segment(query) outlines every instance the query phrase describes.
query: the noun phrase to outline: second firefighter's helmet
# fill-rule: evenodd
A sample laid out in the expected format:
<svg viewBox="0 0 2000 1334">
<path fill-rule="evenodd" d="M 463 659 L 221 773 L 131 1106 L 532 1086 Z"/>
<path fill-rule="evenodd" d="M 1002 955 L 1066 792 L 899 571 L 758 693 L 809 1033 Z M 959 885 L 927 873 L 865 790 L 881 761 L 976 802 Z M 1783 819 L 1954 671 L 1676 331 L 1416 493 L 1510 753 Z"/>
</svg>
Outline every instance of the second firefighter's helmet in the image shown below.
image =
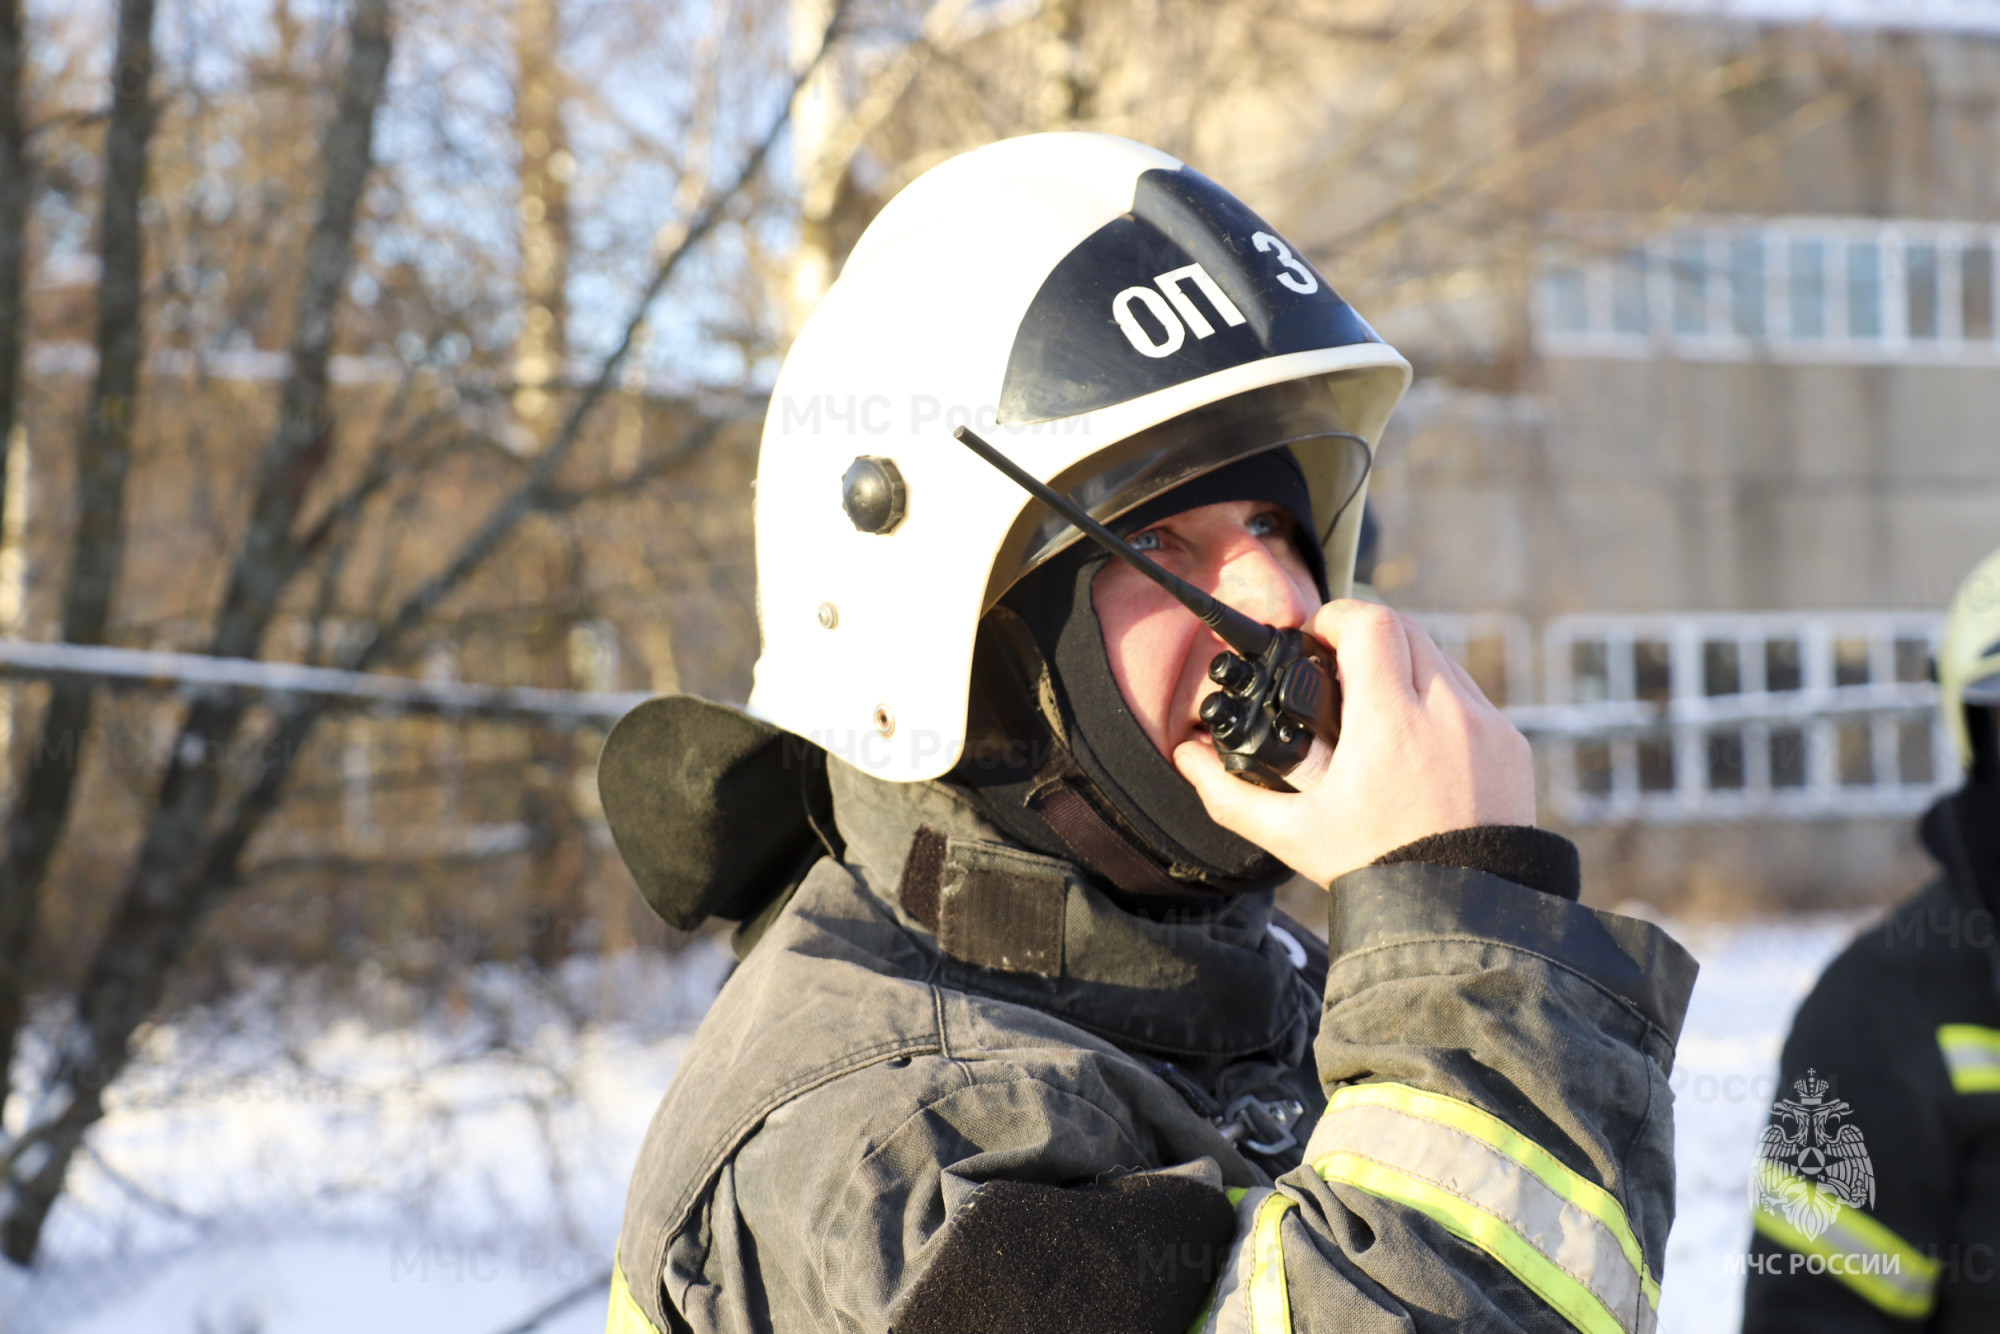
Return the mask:
<svg viewBox="0 0 2000 1334">
<path fill-rule="evenodd" d="M 1023 575 L 1079 536 L 952 438 L 953 428 L 969 424 L 1030 471 L 1108 522 L 1185 481 L 1249 455 L 1288 445 L 1305 472 L 1333 596 L 1348 592 L 1373 450 L 1411 371 L 1297 249 L 1223 188 L 1167 155 L 1115 136 L 1060 132 L 1005 141 L 947 160 L 908 185 L 872 222 L 791 349 L 776 383 L 760 449 L 755 516 L 761 651 L 749 704 L 754 713 L 883 778 L 914 782 L 946 773 L 962 753 L 975 634 L 980 617 Z"/>
<path fill-rule="evenodd" d="M 2000 714 L 2000 549 L 1986 557 L 1963 581 L 1952 603 L 1936 660 L 1942 717 L 1964 768 L 1971 771 L 1976 760 L 1970 710 L 1978 710 L 1990 732 L 1996 714 Z"/>
</svg>

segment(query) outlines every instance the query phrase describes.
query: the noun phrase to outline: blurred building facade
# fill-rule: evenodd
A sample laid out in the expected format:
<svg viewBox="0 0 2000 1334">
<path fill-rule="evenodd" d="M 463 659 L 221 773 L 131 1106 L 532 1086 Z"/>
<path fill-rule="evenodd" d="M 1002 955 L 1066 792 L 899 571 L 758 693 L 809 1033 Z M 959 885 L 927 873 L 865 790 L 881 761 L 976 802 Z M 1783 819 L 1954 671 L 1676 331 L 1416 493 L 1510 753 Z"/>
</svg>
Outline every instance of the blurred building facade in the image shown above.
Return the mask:
<svg viewBox="0 0 2000 1334">
<path fill-rule="evenodd" d="M 1546 628 L 1540 669 L 1549 703 L 1675 696 L 1699 711 L 1718 697 L 1842 686 L 1907 687 L 1925 678 L 1928 633 L 1960 577 L 2000 539 L 2000 340 L 1996 340 L 1995 248 L 2000 241 L 2000 35 L 1974 24 L 1909 26 L 1910 12 L 1860 9 L 1785 22 L 1658 15 L 1615 20 L 1646 47 L 1720 71 L 1753 61 L 1736 87 L 1624 141 L 1646 171 L 1585 153 L 1572 207 L 1553 206 L 1523 302 L 1531 349 L 1525 382 L 1506 395 L 1443 389 L 1417 397 L 1382 497 L 1387 528 L 1406 537 L 1399 599 L 1414 605 L 1511 607 Z M 1823 904 L 1897 896 L 1929 874 L 1910 822 L 1954 764 L 1921 711 L 1697 728 L 1550 748 L 1559 803 L 1612 888 L 1685 904 Z M 1576 29 L 1603 50 L 1620 51 L 1597 15 Z"/>
</svg>

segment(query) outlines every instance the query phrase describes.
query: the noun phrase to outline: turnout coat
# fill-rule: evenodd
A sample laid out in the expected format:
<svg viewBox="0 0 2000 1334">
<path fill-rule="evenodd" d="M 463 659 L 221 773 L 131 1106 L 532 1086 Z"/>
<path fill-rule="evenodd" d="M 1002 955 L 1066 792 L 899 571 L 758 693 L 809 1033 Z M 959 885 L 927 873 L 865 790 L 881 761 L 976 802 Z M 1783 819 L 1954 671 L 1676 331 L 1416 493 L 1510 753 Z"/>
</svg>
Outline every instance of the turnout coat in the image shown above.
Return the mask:
<svg viewBox="0 0 2000 1334">
<path fill-rule="evenodd" d="M 613 1334 L 934 1331 L 1300 1331 L 1521 1330 L 1637 1334 L 1653 1329 L 1674 1189 L 1670 1064 L 1696 967 L 1662 931 L 1472 867 L 1406 861 L 1355 870 L 1330 888 L 1328 949 L 1257 894 L 1204 916 L 1162 921 L 1121 910 L 1074 866 L 1013 845 L 946 784 L 884 784 L 836 762 L 830 775 L 841 852 L 816 863 L 728 981 L 679 1067 L 644 1143 L 618 1244 L 610 1323 Z"/>
<path fill-rule="evenodd" d="M 1825 971 L 1798 1012 L 1783 1051 L 1760 1191 L 1753 1186 L 1753 1234 L 1747 1266 L 1744 1334 L 1877 1334 L 1918 1329 L 1937 1334 L 1987 1334 L 2000 1328 L 2000 939 L 1993 904 L 2000 899 L 2000 827 L 1995 829 L 1989 795 L 1965 790 L 1941 800 L 1922 821 L 1921 837 L 1944 873 L 1856 939 Z"/>
</svg>

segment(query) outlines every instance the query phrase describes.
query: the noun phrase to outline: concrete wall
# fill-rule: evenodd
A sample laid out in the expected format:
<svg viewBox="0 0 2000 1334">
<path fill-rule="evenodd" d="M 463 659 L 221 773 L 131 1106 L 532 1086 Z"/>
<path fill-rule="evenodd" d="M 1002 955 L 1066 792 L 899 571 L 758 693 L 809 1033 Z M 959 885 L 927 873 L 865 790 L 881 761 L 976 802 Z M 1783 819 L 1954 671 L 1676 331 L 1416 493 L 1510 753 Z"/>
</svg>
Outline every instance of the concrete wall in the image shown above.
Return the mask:
<svg viewBox="0 0 2000 1334">
<path fill-rule="evenodd" d="M 1544 394 L 1502 396 L 1420 385 L 1397 418 L 1373 488 L 1386 533 L 1384 587 L 1413 606 L 1512 609 L 1537 620 L 1565 612 L 1942 608 L 1965 571 L 2000 542 L 2000 371 L 1967 368 L 1799 366 L 1602 360 L 1548 361 Z"/>
</svg>

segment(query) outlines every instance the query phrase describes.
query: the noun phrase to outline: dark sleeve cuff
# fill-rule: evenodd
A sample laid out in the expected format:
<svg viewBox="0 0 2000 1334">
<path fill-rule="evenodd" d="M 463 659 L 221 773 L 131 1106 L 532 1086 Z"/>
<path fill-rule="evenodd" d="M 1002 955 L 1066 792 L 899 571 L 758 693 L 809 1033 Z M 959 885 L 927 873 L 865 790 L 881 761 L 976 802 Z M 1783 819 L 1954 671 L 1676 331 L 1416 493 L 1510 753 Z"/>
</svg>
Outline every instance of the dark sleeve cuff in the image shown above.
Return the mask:
<svg viewBox="0 0 2000 1334">
<path fill-rule="evenodd" d="M 1420 947 L 1412 966 L 1440 970 L 1438 947 L 1446 940 L 1485 942 L 1539 955 L 1632 1005 L 1661 1031 L 1669 1044 L 1676 1041 L 1699 966 L 1687 951 L 1653 924 L 1570 903 L 1485 872 L 1414 862 L 1358 868 L 1335 880 L 1329 899 L 1329 950 L 1334 962 L 1326 994 L 1329 1011 L 1377 976 L 1344 961 L 1372 955 L 1372 968 L 1394 974 L 1397 965 L 1384 961 L 1391 947 Z"/>
<path fill-rule="evenodd" d="M 1482 871 L 1569 901 L 1579 901 L 1581 885 L 1580 860 L 1575 844 L 1560 835 L 1530 826 L 1483 825 L 1426 836 L 1391 851 L 1371 864 L 1378 866 L 1417 863 Z"/>
</svg>

